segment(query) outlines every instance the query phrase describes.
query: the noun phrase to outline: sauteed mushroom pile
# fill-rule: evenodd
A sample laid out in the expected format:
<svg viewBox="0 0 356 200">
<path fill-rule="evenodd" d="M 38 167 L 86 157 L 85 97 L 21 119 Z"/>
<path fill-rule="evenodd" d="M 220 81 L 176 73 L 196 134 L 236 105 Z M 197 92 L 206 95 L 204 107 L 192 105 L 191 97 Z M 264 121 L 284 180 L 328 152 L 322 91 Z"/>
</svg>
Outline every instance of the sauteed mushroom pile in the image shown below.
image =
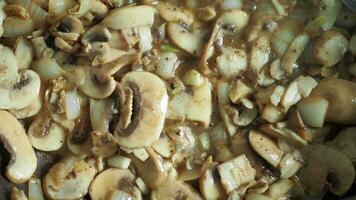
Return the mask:
<svg viewBox="0 0 356 200">
<path fill-rule="evenodd" d="M 174 200 L 220 199 L 237 200 L 330 199 L 356 198 L 355 194 L 356 136 L 356 15 L 337 0 L 99 0 L 1 0 L 0 5 L 0 161 L 1 165 L 0 188 L 0 199 L 23 200 L 65 199 L 120 200 Z"/>
</svg>

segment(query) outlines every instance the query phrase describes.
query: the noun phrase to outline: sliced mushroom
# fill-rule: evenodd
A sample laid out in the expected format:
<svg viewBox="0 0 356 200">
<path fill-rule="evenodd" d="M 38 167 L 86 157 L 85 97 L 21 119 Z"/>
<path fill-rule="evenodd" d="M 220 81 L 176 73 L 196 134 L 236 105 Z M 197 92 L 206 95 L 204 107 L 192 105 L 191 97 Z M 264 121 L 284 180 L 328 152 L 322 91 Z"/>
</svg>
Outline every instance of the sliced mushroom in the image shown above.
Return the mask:
<svg viewBox="0 0 356 200">
<path fill-rule="evenodd" d="M 144 162 L 140 160 L 134 156 L 130 156 L 135 167 L 138 173 L 138 174 L 149 188 L 152 189 L 156 188 L 162 184 L 167 178 L 167 171 L 164 169 L 163 164 L 163 160 L 160 156 L 155 153 L 153 149 L 149 148 L 146 149 L 146 150 L 149 156 Z M 147 169 L 151 170 L 149 171 L 151 172 L 147 173 Z"/>
<path fill-rule="evenodd" d="M 91 43 L 96 42 L 108 42 L 111 37 L 111 34 L 109 30 L 105 27 L 99 24 L 92 27 L 86 31 L 81 40 L 82 44 L 85 46 L 85 50 L 88 52 L 92 48 Z"/>
<path fill-rule="evenodd" d="M 120 83 L 121 87 L 125 89 L 126 88 L 132 90 L 132 94 L 133 96 L 130 123 L 125 127 L 121 127 L 117 124 L 114 134 L 120 146 L 128 148 L 138 148 L 152 145 L 156 141 L 157 141 L 162 130 L 167 110 L 168 98 L 166 88 L 162 80 L 154 74 L 147 72 L 134 72 L 134 71 L 126 74 L 122 79 Z M 129 113 L 121 113 L 121 115 L 126 115 Z"/>
<path fill-rule="evenodd" d="M 41 96 L 42 98 L 41 92 L 38 96 L 31 104 L 24 108 L 20 109 L 17 109 L 7 110 L 18 119 L 23 119 L 32 117 L 37 114 L 41 110 L 42 106 L 42 101 Z"/>
<path fill-rule="evenodd" d="M 154 20 L 154 10 L 152 7 L 144 5 L 139 5 L 141 6 L 135 6 L 116 9 L 110 12 L 104 19 L 101 23 L 105 26 L 112 29 L 121 29 L 132 28 L 142 26 L 149 26 L 153 24 Z"/>
<path fill-rule="evenodd" d="M 251 68 L 252 72 L 258 74 L 269 60 L 271 51 L 269 36 L 267 34 L 263 34 L 255 41 L 252 47 L 250 54 L 250 59 L 249 64 Z"/>
<path fill-rule="evenodd" d="M 247 69 L 247 56 L 245 51 L 240 49 L 230 48 L 223 48 L 222 53 L 216 60 L 219 71 L 223 77 L 229 79 L 237 77 L 235 76 L 241 75 L 241 73 Z"/>
<path fill-rule="evenodd" d="M 291 152 L 289 152 L 282 157 L 280 164 L 279 162 L 279 167 L 281 174 L 281 176 L 279 176 L 283 179 L 287 179 L 290 178 L 295 175 L 298 170 L 303 166 L 304 162 L 303 157 L 300 151 L 296 149 Z"/>
<path fill-rule="evenodd" d="M 31 18 L 27 19 L 23 19 L 18 17 L 13 16 L 10 17 L 6 17 L 3 24 L 4 30 L 2 37 L 6 37 L 15 38 L 17 37 L 30 35 L 34 30 L 34 22 Z"/>
<path fill-rule="evenodd" d="M 268 196 L 274 199 L 279 199 L 288 198 L 288 193 L 294 186 L 294 182 L 288 179 L 281 179 L 276 182 L 270 185 L 269 188 L 266 193 L 266 196 Z"/>
<path fill-rule="evenodd" d="M 191 93 L 183 92 L 180 93 L 171 98 L 168 105 L 168 109 L 167 118 L 174 120 L 184 120 L 184 119 L 192 121 L 196 121 L 202 123 L 205 127 L 209 126 L 211 120 L 212 110 L 212 97 L 210 83 L 207 78 L 204 78 L 204 84 L 199 87 L 193 87 Z"/>
<path fill-rule="evenodd" d="M 249 140 L 251 145 L 256 152 L 270 164 L 275 167 L 278 165 L 281 160 L 283 155 L 283 151 L 280 150 L 277 145 L 272 139 L 265 135 L 261 132 L 256 130 L 251 130 L 249 133 Z"/>
<path fill-rule="evenodd" d="M 54 199 L 77 199 L 85 196 L 88 192 L 89 186 L 93 179 L 96 173 L 96 169 L 83 160 L 78 157 L 74 156 L 70 156 L 60 161 L 53 166 L 44 177 L 42 186 L 44 190 L 45 195 L 49 198 Z"/>
<path fill-rule="evenodd" d="M 37 97 L 39 95 L 41 82 L 40 81 L 40 77 L 34 71 L 28 70 L 26 70 L 22 73 L 21 73 L 17 79 L 16 83 L 11 86 L 13 87 L 7 88 L 0 87 L 0 92 L 1 96 L 0 103 L 0 108 L 5 109 L 21 109 L 26 107 L 32 103 Z"/>
<path fill-rule="evenodd" d="M 18 187 L 13 187 L 11 193 L 10 199 L 13 200 L 28 200 L 28 199 L 23 191 L 17 188 Z"/>
<path fill-rule="evenodd" d="M 217 179 L 218 175 L 217 168 L 218 163 L 212 163 L 203 173 L 199 180 L 199 188 L 202 194 L 205 199 L 221 199 L 225 197 L 225 194 L 221 185 L 218 181 Z"/>
<path fill-rule="evenodd" d="M 355 170 L 350 159 L 343 154 L 343 153 L 325 145 L 311 145 L 307 148 L 303 149 L 302 152 L 306 159 L 306 166 L 300 169 L 298 173 L 298 177 L 303 185 L 307 188 L 307 192 L 313 195 L 320 195 L 325 187 L 328 186 L 331 192 L 336 195 L 341 196 L 347 192 L 351 186 L 354 180 L 355 174 Z"/>
<path fill-rule="evenodd" d="M 91 133 L 93 144 L 93 146 L 91 150 L 95 156 L 96 155 L 98 157 L 100 156 L 104 158 L 108 157 L 114 154 L 117 150 L 117 145 L 114 137 L 111 133 L 105 132 L 107 133 L 103 133 L 96 131 L 95 131 Z"/>
<path fill-rule="evenodd" d="M 58 36 L 66 40 L 74 41 L 78 40 L 79 36 L 84 33 L 84 28 L 82 22 L 77 18 L 73 16 L 64 16 L 60 21 L 53 29 L 52 31 L 55 36 Z"/>
<path fill-rule="evenodd" d="M 342 152 L 353 162 L 354 166 L 356 166 L 356 139 L 355 141 L 356 133 L 356 127 L 349 127 L 339 132 L 332 142 L 333 147 L 334 147 Z"/>
<path fill-rule="evenodd" d="M 26 135 L 25 131 L 22 126 L 16 118 L 6 111 L 0 110 L 0 135 L 1 141 L 10 154 L 11 160 L 6 169 L 5 174 L 10 181 L 16 184 L 22 183 L 28 180 L 32 176 L 36 169 L 37 163 L 37 159 L 33 149 Z"/>
<path fill-rule="evenodd" d="M 315 45 L 315 54 L 317 61 L 321 64 L 326 67 L 328 67 L 332 66 L 336 64 L 342 59 L 344 55 L 347 51 L 348 45 L 348 41 L 346 37 L 341 33 L 337 31 L 333 30 L 331 30 L 323 33 L 319 39 L 317 41 Z"/>
<path fill-rule="evenodd" d="M 201 53 L 204 43 L 204 32 L 202 31 L 202 27 L 200 24 L 194 23 L 190 25 L 183 23 L 174 23 L 172 22 L 167 24 L 167 31 L 168 35 L 172 42 L 178 46 L 180 48 L 193 55 L 194 56 L 199 57 Z"/>
<path fill-rule="evenodd" d="M 99 80 L 98 76 L 95 70 L 90 68 L 90 66 L 83 66 L 84 70 L 86 74 L 84 82 L 79 85 L 79 90 L 89 97 L 96 99 L 104 99 L 111 95 L 114 91 L 116 86 L 116 82 L 113 77 L 109 76 L 106 80 Z"/>
<path fill-rule="evenodd" d="M 14 46 L 14 51 L 16 59 L 18 66 L 19 69 L 28 69 L 30 66 L 32 61 L 33 61 L 35 54 L 34 49 L 30 40 L 22 38 L 18 38 Z"/>
<path fill-rule="evenodd" d="M 64 73 L 64 71 L 56 61 L 56 60 L 46 56 L 43 56 L 43 57 L 33 62 L 32 62 L 31 66 L 32 70 L 33 70 L 39 75 L 42 80 L 46 81 L 54 79 L 60 76 Z"/>
<path fill-rule="evenodd" d="M 324 79 L 320 81 L 316 88 L 315 87 L 309 96 L 318 96 L 323 98 L 327 100 L 329 104 L 326 115 L 326 121 L 329 122 L 344 124 L 356 124 L 356 92 L 355 94 L 356 88 L 356 84 L 353 82 L 341 79 L 334 79 Z"/>
<path fill-rule="evenodd" d="M 309 41 L 309 37 L 308 35 L 304 33 L 305 34 L 298 35 L 291 43 L 287 51 L 284 56 L 282 65 L 284 70 L 290 74 L 292 73 L 294 69 L 297 65 L 296 64 L 297 59 L 299 58 L 304 49 L 307 45 Z"/>
<path fill-rule="evenodd" d="M 65 129 L 55 122 L 53 120 L 53 114 L 52 112 L 47 110 L 43 110 L 43 112 L 35 117 L 30 126 L 28 132 L 28 138 L 34 148 L 35 148 L 42 151 L 52 151 L 60 149 L 64 144 L 65 140 L 66 133 Z"/>
<path fill-rule="evenodd" d="M 171 177 L 170 177 L 166 179 L 166 181 L 157 188 L 151 192 L 151 198 L 152 200 L 171 199 L 191 199 L 200 200 L 202 199 L 199 194 L 195 191 L 195 189 L 188 184 L 184 182 L 175 179 Z"/>
<path fill-rule="evenodd" d="M 176 6 L 167 2 L 165 2 L 159 1 L 156 6 L 156 8 L 160 16 L 165 20 L 169 22 L 173 22 L 190 24 L 193 23 L 194 18 L 193 13 L 190 12 L 190 10 L 187 10 L 183 8 Z"/>
<path fill-rule="evenodd" d="M 69 150 L 73 153 L 77 155 L 85 155 L 87 156 L 92 154 L 93 141 L 91 135 L 92 135 L 90 121 L 89 114 L 84 111 L 81 115 L 75 122 L 75 124 L 66 138 L 66 143 Z"/>
<path fill-rule="evenodd" d="M 129 195 L 131 199 L 142 200 L 141 192 L 139 190 L 135 185 L 135 176 L 132 172 L 127 169 L 121 169 L 109 168 L 99 174 L 90 185 L 89 193 L 92 200 L 98 200 L 109 199 L 111 193 L 117 190 L 123 191 Z"/>
</svg>

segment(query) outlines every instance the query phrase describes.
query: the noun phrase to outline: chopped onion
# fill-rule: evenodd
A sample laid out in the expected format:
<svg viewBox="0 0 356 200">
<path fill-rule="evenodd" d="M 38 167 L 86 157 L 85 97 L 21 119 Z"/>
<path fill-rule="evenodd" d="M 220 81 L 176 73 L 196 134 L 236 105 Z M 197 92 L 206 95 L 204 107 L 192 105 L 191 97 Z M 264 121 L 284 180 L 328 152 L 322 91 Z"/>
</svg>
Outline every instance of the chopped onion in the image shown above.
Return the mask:
<svg viewBox="0 0 356 200">
<path fill-rule="evenodd" d="M 109 199 L 110 200 L 133 200 L 133 197 L 129 194 L 123 191 L 116 189 L 112 192 L 112 193 Z"/>
<path fill-rule="evenodd" d="M 274 7 L 279 15 L 283 16 L 287 15 L 287 14 L 283 6 L 278 0 L 270 0 L 272 3 Z"/>
<path fill-rule="evenodd" d="M 43 58 L 32 63 L 32 69 L 39 75 L 42 80 L 50 80 L 58 77 L 62 75 L 63 71 L 61 67 L 59 66 L 55 60 L 48 57 L 43 57 Z"/>
<path fill-rule="evenodd" d="M 230 103 L 229 92 L 231 88 L 231 86 L 228 82 L 221 80 L 219 80 L 217 86 L 218 100 L 219 104 L 228 104 Z"/>
<path fill-rule="evenodd" d="M 177 68 L 179 64 L 179 61 L 177 55 L 173 52 L 169 51 L 165 51 L 161 53 L 160 53 L 159 57 L 160 57 L 156 64 L 157 69 L 156 71 L 157 75 L 158 75 L 164 79 L 168 79 L 173 77 Z"/>
<path fill-rule="evenodd" d="M 31 178 L 30 178 L 28 186 L 29 186 L 28 192 L 28 196 L 30 200 L 44 200 L 43 194 L 41 186 L 41 180 L 38 178 L 33 177 Z"/>
<path fill-rule="evenodd" d="M 8 2 L 12 4 L 17 4 L 22 5 L 31 16 L 31 17 L 36 25 L 39 26 L 44 25 L 47 17 L 48 15 L 48 13 L 38 5 L 34 3 L 30 0 L 9 0 Z"/>
<path fill-rule="evenodd" d="M 124 156 L 118 155 L 114 155 L 109 158 L 108 157 L 107 164 L 108 166 L 117 168 L 126 169 L 128 168 L 131 162 L 131 159 Z"/>
<path fill-rule="evenodd" d="M 220 2 L 220 7 L 224 10 L 231 10 L 238 9 L 242 7 L 242 3 L 241 0 L 223 0 L 225 1 L 220 1 L 221 3 Z"/>
<path fill-rule="evenodd" d="M 66 105 L 65 103 L 66 111 L 66 115 L 67 119 L 72 120 L 76 119 L 80 116 L 81 108 L 81 101 L 80 97 L 79 97 L 77 92 L 74 90 L 75 91 L 70 91 L 66 92 Z"/>
<path fill-rule="evenodd" d="M 297 31 L 298 33 L 299 26 L 297 23 L 291 20 L 286 20 L 282 23 L 284 24 L 279 25 L 277 29 L 274 33 L 271 38 L 271 43 L 274 49 L 278 55 L 282 57 L 284 55 L 293 39 L 295 38 Z"/>
<path fill-rule="evenodd" d="M 153 41 L 151 32 L 150 27 L 151 26 L 140 26 L 142 27 L 138 27 L 139 43 L 139 48 L 141 53 L 147 52 L 147 51 L 151 50 L 152 46 L 152 41 Z"/>
<path fill-rule="evenodd" d="M 184 83 L 191 86 L 198 87 L 204 84 L 204 79 L 200 73 L 198 71 L 194 70 L 191 70 L 187 72 L 184 77 L 183 80 Z"/>
</svg>

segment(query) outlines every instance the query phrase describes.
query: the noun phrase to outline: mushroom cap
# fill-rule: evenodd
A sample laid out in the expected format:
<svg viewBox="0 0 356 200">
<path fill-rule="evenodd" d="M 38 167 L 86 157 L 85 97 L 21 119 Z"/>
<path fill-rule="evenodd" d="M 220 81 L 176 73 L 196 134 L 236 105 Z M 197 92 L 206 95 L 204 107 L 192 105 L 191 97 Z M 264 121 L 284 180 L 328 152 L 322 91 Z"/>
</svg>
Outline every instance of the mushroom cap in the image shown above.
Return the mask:
<svg viewBox="0 0 356 200">
<path fill-rule="evenodd" d="M 117 189 L 121 190 L 133 196 L 136 200 L 142 199 L 141 193 L 140 193 L 135 185 L 135 176 L 130 170 L 126 169 L 109 168 L 99 174 L 94 180 L 91 184 L 89 191 L 90 196 L 92 200 L 101 200 L 108 199 L 111 193 Z"/>
<path fill-rule="evenodd" d="M 328 101 L 329 103 L 326 116 L 326 121 L 335 123 L 344 124 L 356 124 L 356 83 L 347 80 L 330 78 L 328 79 L 324 79 L 318 83 L 318 84 L 312 91 L 310 96 L 317 96 L 322 97 Z"/>
<path fill-rule="evenodd" d="M 166 172 L 163 166 L 162 159 L 162 158 L 158 156 L 156 152 L 152 149 L 151 148 L 147 148 L 146 150 L 149 156 L 145 161 L 142 161 L 134 156 L 130 156 L 136 169 L 138 173 L 145 183 L 149 188 L 153 189 L 157 187 L 163 183 L 166 180 L 167 176 L 167 170 Z M 147 173 L 147 169 L 151 170 L 149 171 L 151 172 Z"/>
<path fill-rule="evenodd" d="M 8 179 L 12 182 L 17 184 L 22 183 L 28 180 L 32 176 L 36 169 L 37 165 L 37 159 L 33 149 L 26 135 L 25 131 L 22 126 L 15 117 L 6 111 L 0 110 L 0 137 L 5 147 L 11 155 L 11 160 L 6 169 L 5 173 Z"/>
<path fill-rule="evenodd" d="M 96 169 L 78 157 L 74 156 L 70 156 L 55 164 L 49 171 L 45 176 L 43 180 L 43 189 L 47 197 L 53 199 L 75 199 L 80 198 L 87 194 L 89 186 L 93 179 L 96 173 Z"/>
<path fill-rule="evenodd" d="M 182 181 L 177 180 L 173 178 L 170 177 L 166 179 L 166 181 L 157 188 L 151 192 L 151 198 L 152 200 L 171 199 L 179 199 L 200 200 L 202 199 L 199 194 L 195 191 L 196 190 L 186 183 Z"/>
<path fill-rule="evenodd" d="M 122 129 L 117 125 L 115 132 L 115 136 L 120 146 L 128 148 L 138 148 L 152 145 L 159 137 L 163 128 L 165 117 L 167 111 L 168 97 L 166 87 L 163 81 L 157 76 L 148 72 L 138 71 L 134 71 L 126 74 L 121 80 L 120 84 L 123 88 L 128 87 L 133 90 L 133 109 L 131 122 L 126 129 Z"/>
<path fill-rule="evenodd" d="M 0 108 L 3 109 L 20 109 L 24 108 L 29 105 L 36 99 L 39 94 L 40 88 L 41 83 L 40 78 L 34 71 L 30 70 L 25 70 L 17 79 L 17 81 L 12 87 L 8 88 L 4 88 L 0 87 L 0 92 L 1 96 L 0 101 Z"/>
</svg>

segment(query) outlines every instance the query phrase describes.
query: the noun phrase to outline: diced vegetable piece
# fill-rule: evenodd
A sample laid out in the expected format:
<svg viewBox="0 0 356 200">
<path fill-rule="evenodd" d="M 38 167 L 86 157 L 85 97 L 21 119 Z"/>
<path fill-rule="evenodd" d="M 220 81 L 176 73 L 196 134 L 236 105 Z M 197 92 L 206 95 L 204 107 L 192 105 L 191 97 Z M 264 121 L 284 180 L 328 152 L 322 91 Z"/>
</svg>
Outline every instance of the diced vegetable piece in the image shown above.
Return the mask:
<svg viewBox="0 0 356 200">
<path fill-rule="evenodd" d="M 229 92 L 231 88 L 231 86 L 228 82 L 221 80 L 219 80 L 217 84 L 217 86 L 218 100 L 219 104 L 229 104 L 230 100 L 229 96 Z"/>
<path fill-rule="evenodd" d="M 315 96 L 311 96 L 302 100 L 298 103 L 297 108 L 302 118 L 304 123 L 310 126 L 315 127 L 323 127 L 325 121 L 327 110 L 328 110 L 329 102 L 325 99 L 321 97 Z"/>
<path fill-rule="evenodd" d="M 325 23 L 322 26 L 323 30 L 328 30 L 332 28 L 341 10 L 342 6 L 342 5 L 341 1 L 337 0 L 321 0 L 319 1 L 318 2 L 319 14 L 323 16 L 327 19 Z"/>
<path fill-rule="evenodd" d="M 332 142 L 333 147 L 334 147 L 342 152 L 353 162 L 354 166 L 356 166 L 356 127 L 351 127 L 344 129 L 338 133 L 336 137 Z M 354 182 L 356 181 L 355 179 Z"/>
<path fill-rule="evenodd" d="M 253 72 L 258 73 L 262 70 L 263 66 L 269 61 L 271 51 L 270 47 L 270 43 L 269 36 L 265 34 L 259 37 L 253 45 L 250 54 L 250 59 L 249 64 Z"/>
<path fill-rule="evenodd" d="M 266 195 L 274 199 L 280 199 L 287 198 L 288 194 L 287 193 L 293 188 L 294 184 L 294 182 L 288 179 L 281 179 L 271 185 L 270 186 L 266 193 Z"/>
<path fill-rule="evenodd" d="M 264 106 L 261 116 L 264 119 L 271 123 L 273 123 L 281 121 L 285 118 L 285 114 L 282 108 L 278 107 L 275 106 L 271 104 L 266 104 L 268 105 Z"/>
<path fill-rule="evenodd" d="M 242 154 L 242 155 L 221 164 L 217 167 L 221 178 L 221 181 L 226 193 L 229 193 L 240 186 L 255 181 L 255 178 L 256 172 L 252 167 L 249 162 L 245 154 Z"/>
<path fill-rule="evenodd" d="M 229 95 L 231 101 L 235 103 L 237 103 L 242 100 L 241 99 L 246 97 L 252 94 L 254 91 L 251 87 L 246 84 L 243 80 L 240 79 L 236 81 L 230 90 Z"/>
<path fill-rule="evenodd" d="M 338 63 L 343 57 L 347 50 L 348 46 L 348 41 L 346 37 L 341 33 L 337 31 L 333 30 L 331 30 L 323 33 L 320 38 L 319 37 L 315 45 L 315 54 L 317 61 L 321 64 L 326 67 L 329 67 L 334 65 Z"/>
<path fill-rule="evenodd" d="M 281 105 L 285 108 L 286 111 L 292 106 L 298 102 L 301 98 L 301 94 L 300 94 L 298 86 L 298 82 L 295 80 L 290 83 L 286 89 L 283 97 L 281 101 Z"/>
<path fill-rule="evenodd" d="M 299 93 L 300 93 L 303 98 L 307 97 L 316 86 L 317 86 L 318 82 L 313 78 L 309 76 L 299 76 L 296 80 L 298 84 Z"/>
<path fill-rule="evenodd" d="M 281 174 L 281 176 L 279 176 L 283 179 L 287 179 L 295 175 L 299 169 L 303 166 L 303 159 L 302 155 L 299 150 L 296 149 L 291 152 L 289 152 L 285 155 L 283 157 L 280 163 L 279 162 L 279 167 Z"/>
<path fill-rule="evenodd" d="M 156 8 L 160 16 L 165 20 L 169 22 L 174 22 L 181 23 L 181 22 L 185 23 L 190 24 L 193 22 L 194 18 L 193 14 L 188 10 L 185 9 L 181 7 L 179 7 L 164 1 L 159 1 L 156 6 Z"/>
<path fill-rule="evenodd" d="M 277 29 L 273 34 L 271 38 L 271 43 L 273 48 L 277 54 L 278 56 L 283 57 L 285 53 L 290 45 L 290 44 L 295 37 L 297 32 L 298 32 L 299 26 L 297 23 L 291 20 L 285 20 L 283 23 L 279 24 L 278 28 Z"/>
<path fill-rule="evenodd" d="M 306 34 L 300 34 L 302 35 L 298 35 L 291 43 L 285 55 L 284 56 L 283 63 L 282 65 L 284 70 L 290 74 L 294 71 L 293 70 L 297 67 L 297 60 L 300 56 L 304 49 L 307 45 L 309 41 L 309 36 Z"/>
<path fill-rule="evenodd" d="M 270 97 L 270 102 L 275 106 L 277 106 L 280 102 L 282 99 L 283 95 L 285 91 L 285 87 L 280 85 L 277 85 L 274 89 L 272 95 Z"/>
<path fill-rule="evenodd" d="M 253 193 L 248 193 L 246 197 L 246 200 L 273 200 L 273 199 L 267 196 L 261 194 Z"/>
<path fill-rule="evenodd" d="M 199 87 L 203 85 L 204 83 L 204 79 L 202 75 L 196 70 L 191 70 L 189 71 L 185 74 L 185 75 L 183 79 L 183 82 L 188 85 L 195 87 Z"/>
<path fill-rule="evenodd" d="M 173 147 L 171 142 L 169 138 L 165 137 L 160 137 L 152 146 L 152 147 L 157 153 L 161 155 L 161 156 L 166 158 L 171 157 L 173 151 Z"/>
<path fill-rule="evenodd" d="M 29 181 L 28 188 L 28 194 L 29 200 L 44 200 L 44 198 L 42 190 L 41 179 L 32 177 Z"/>
<path fill-rule="evenodd" d="M 166 51 L 159 54 L 160 59 L 157 61 L 156 66 L 157 67 L 156 71 L 157 75 L 158 75 L 164 79 L 168 79 L 173 77 L 177 68 L 179 64 L 179 61 L 177 56 L 174 52 L 168 51 Z"/>
<path fill-rule="evenodd" d="M 284 8 L 283 5 L 278 1 L 280 0 L 270 0 L 272 3 L 274 7 L 279 15 L 283 16 L 287 15 L 287 13 Z"/>
<path fill-rule="evenodd" d="M 117 168 L 126 169 L 128 168 L 131 162 L 131 159 L 121 155 L 114 155 L 110 157 L 109 157 L 107 161 L 107 164 L 108 166 Z"/>
<path fill-rule="evenodd" d="M 319 31 L 321 31 L 323 26 L 326 26 L 323 24 L 326 24 L 327 20 L 325 16 L 321 15 L 319 16 L 314 19 L 306 26 L 304 30 L 305 30 L 305 32 L 312 36 L 316 35 Z"/>
</svg>

